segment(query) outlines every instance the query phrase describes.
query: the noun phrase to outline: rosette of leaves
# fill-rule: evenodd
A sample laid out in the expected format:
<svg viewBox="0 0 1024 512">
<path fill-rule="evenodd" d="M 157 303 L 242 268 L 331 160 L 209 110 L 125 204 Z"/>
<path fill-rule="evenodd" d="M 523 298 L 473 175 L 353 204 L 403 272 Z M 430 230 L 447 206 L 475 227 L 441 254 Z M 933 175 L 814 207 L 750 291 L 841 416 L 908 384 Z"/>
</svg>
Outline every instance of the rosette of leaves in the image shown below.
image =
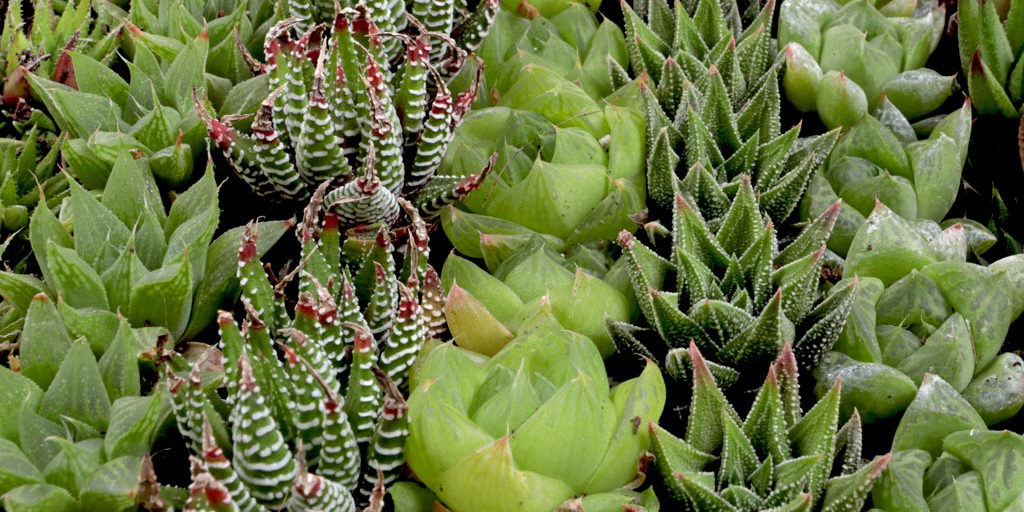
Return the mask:
<svg viewBox="0 0 1024 512">
<path fill-rule="evenodd" d="M 0 235 L 3 241 L 3 257 L 9 268 L 19 270 L 24 269 L 29 252 L 24 231 L 34 208 L 43 200 L 43 207 L 54 209 L 67 194 L 68 188 L 66 177 L 63 173 L 55 172 L 60 150 L 55 135 L 41 126 L 53 125 L 37 110 L 37 124 L 22 126 L 25 130 L 20 138 L 0 138 Z"/>
<path fill-rule="evenodd" d="M 112 3 L 104 2 L 96 4 L 85 0 L 64 2 L 59 10 L 52 1 L 35 0 L 26 6 L 23 0 L 12 0 L 6 3 L 3 27 L 0 38 L 0 74 L 3 89 L 0 104 L 4 110 L 11 108 L 14 120 L 24 121 L 30 118 L 34 109 L 28 104 L 29 97 L 36 95 L 26 77 L 33 73 L 73 87 L 75 82 L 71 71 L 70 50 L 88 54 L 92 58 L 109 64 L 121 39 L 120 20 Z M 31 21 L 26 22 L 23 15 L 26 11 L 32 13 Z"/>
<path fill-rule="evenodd" d="M 857 291 L 855 279 L 826 296 L 819 282 L 825 262 L 825 244 L 838 213 L 839 202 L 808 225 L 781 250 L 773 222 L 760 212 L 751 181 L 743 177 L 735 199 L 720 224 L 714 228 L 683 194 L 677 194 L 670 232 L 657 222 L 646 225 L 650 246 L 623 232 L 619 240 L 628 264 L 629 277 L 648 329 L 622 322 L 610 321 L 607 328 L 619 351 L 641 354 L 664 363 L 664 368 L 671 377 L 685 381 L 691 372 L 692 356 L 689 347 L 692 341 L 710 356 L 710 367 L 723 387 L 729 387 L 741 380 L 741 368 L 773 361 L 788 340 L 796 340 L 792 348 L 803 369 L 814 368 L 842 331 Z M 741 387 L 747 390 L 751 382 L 747 381 Z"/>
<path fill-rule="evenodd" d="M 945 7 L 933 0 L 873 2 L 857 0 L 845 1 L 785 0 L 780 11 L 778 43 L 787 62 L 783 83 L 788 100 L 800 111 L 817 112 L 826 126 L 848 128 L 861 116 L 875 109 L 884 92 L 889 101 L 909 119 L 922 117 L 942 105 L 952 92 L 954 77 L 941 75 L 923 66 L 938 44 L 945 26 Z"/>
<path fill-rule="evenodd" d="M 407 36 L 381 32 L 370 9 L 362 5 L 336 12 L 330 32 L 325 25 L 316 25 L 293 40 L 291 19 L 274 26 L 267 36 L 264 50 L 268 64 L 260 68 L 268 76 L 269 89 L 256 109 L 251 136 L 213 118 L 201 109 L 211 139 L 222 149 L 237 173 L 258 195 L 278 200 L 305 200 L 322 182 L 334 183 L 326 196 L 325 207 L 336 208 L 343 226 L 396 221 L 401 212 L 398 199 L 407 196 L 426 218 L 432 218 L 443 205 L 458 199 L 477 187 L 487 169 L 483 166 L 474 170 L 481 176 L 434 175 L 453 133 L 478 92 L 475 86 L 455 96 L 431 63 L 431 32 Z M 444 42 L 458 57 L 448 61 L 458 68 L 480 39 L 468 36 L 454 39 L 445 36 Z M 391 69 L 386 42 L 405 41 L 407 52 L 399 65 Z M 484 1 L 478 9 L 490 20 L 496 5 Z M 485 33 L 489 23 L 480 26 L 478 32 Z"/>
<path fill-rule="evenodd" d="M 967 77 L 969 93 L 977 111 L 982 114 L 1019 118 L 1024 107 L 1024 6 L 1019 2 L 981 2 L 974 0 L 962 0 L 957 2 L 958 40 L 961 65 Z"/>
<path fill-rule="evenodd" d="M 926 374 L 942 377 L 944 388 L 972 407 L 986 424 L 995 424 L 1014 416 L 1024 404 L 1024 363 L 1015 353 L 999 353 L 1011 323 L 1021 314 L 1024 294 L 1019 287 L 1020 257 L 1010 257 L 986 267 L 966 262 L 967 244 L 964 228 L 958 223 L 942 230 L 931 221 L 908 222 L 880 203 L 856 234 L 843 270 L 845 276 L 858 276 L 861 288 L 843 333 L 816 373 L 819 395 L 827 391 L 835 380 L 843 380 L 843 412 L 850 415 L 855 407 L 865 422 L 900 414 L 923 391 Z"/>
<path fill-rule="evenodd" d="M 419 360 L 412 376 L 406 456 L 414 475 L 453 512 L 484 510 L 507 511 L 594 510 L 647 510 L 657 499 L 638 497 L 632 490 L 642 483 L 642 465 L 650 440 L 647 430 L 637 426 L 658 420 L 664 406 L 665 389 L 660 372 L 649 364 L 640 376 L 618 384 L 609 391 L 601 354 L 587 338 L 562 329 L 550 315 L 490 358 L 447 344 L 436 345 Z"/>
<path fill-rule="evenodd" d="M 68 136 L 62 146 L 62 153 L 69 165 L 70 171 L 88 189 L 103 189 L 115 163 L 124 151 L 132 151 L 146 156 L 153 175 L 173 188 L 182 189 L 191 182 L 194 161 L 201 156 L 204 146 L 205 130 L 192 102 L 192 88 L 206 88 L 207 79 L 204 70 L 210 43 L 208 32 L 204 31 L 184 45 L 171 46 L 131 25 L 125 34 L 135 47 L 133 59 L 124 59 L 131 75 L 127 81 L 106 65 L 84 53 L 70 51 L 71 68 L 77 87 L 71 88 L 34 74 L 27 76 L 57 124 Z"/>
<path fill-rule="evenodd" d="M 801 213 L 804 218 L 810 218 L 829 208 L 838 198 L 844 201 L 828 245 L 830 250 L 845 256 L 857 231 L 874 209 L 876 198 L 905 219 L 940 222 L 950 210 L 958 194 L 972 127 L 970 100 L 966 100 L 961 108 L 943 118 L 926 134 L 919 137 L 906 119 L 884 95 L 872 115 L 863 115 L 837 143 L 823 168 L 823 172 L 813 178 L 801 205 Z M 989 239 L 971 223 L 968 227 L 972 232 L 971 247 Z"/>
<path fill-rule="evenodd" d="M 566 241 L 569 247 L 586 244 L 591 247 L 605 246 L 621 230 L 636 227 L 628 216 L 643 210 L 645 199 L 643 164 L 643 120 L 639 113 L 640 99 L 636 84 L 613 88 L 607 72 L 607 59 L 626 61 L 622 31 L 608 20 L 599 23 L 588 5 L 573 2 L 538 5 L 550 18 L 538 14 L 530 19 L 500 12 L 495 30 L 484 40 L 479 52 L 488 62 L 481 84 L 489 93 L 478 98 L 477 109 L 466 116 L 440 166 L 443 173 L 467 177 L 494 157 L 494 170 L 479 189 L 461 201 L 463 211 L 493 219 L 492 224 L 513 223 L 521 226 L 520 233 L 538 233 Z M 464 255 L 481 258 L 476 239 L 469 237 L 467 246 L 456 246 Z M 456 238 L 446 220 L 442 219 L 449 237 Z"/>
<path fill-rule="evenodd" d="M 940 377 L 927 374 L 920 392 L 908 409 L 893 441 L 893 459 L 872 490 L 872 504 L 879 509 L 935 512 L 969 510 L 983 512 L 1014 511 L 1024 504 L 1024 481 L 1021 477 L 1020 462 L 1024 456 L 1024 436 L 1008 431 L 988 431 L 975 411 Z"/>
<path fill-rule="evenodd" d="M 112 333 L 80 333 L 74 319 L 62 313 L 65 303 L 56 304 L 44 293 L 31 298 L 16 356 L 10 368 L 0 367 L 0 391 L 6 409 L 0 421 L 0 487 L 4 509 L 13 512 L 69 512 L 81 510 L 129 511 L 141 508 L 163 511 L 166 501 L 174 498 L 173 488 L 160 493 L 148 455 L 155 440 L 169 424 L 171 407 L 167 394 L 158 388 L 148 391 L 141 377 L 148 365 L 140 367 L 140 353 L 149 351 L 150 329 L 134 329 L 125 318 L 115 318 Z"/>
<path fill-rule="evenodd" d="M 787 343 L 776 362 L 772 365 L 747 414 L 742 420 L 718 386 L 711 370 L 695 344 L 690 344 L 693 361 L 693 389 L 684 439 L 678 438 L 653 423 L 649 424 L 652 447 L 659 471 L 675 498 L 689 503 L 693 510 L 718 510 L 827 511 L 860 510 L 871 489 L 892 459 L 892 454 L 877 457 L 865 464 L 861 459 L 862 433 L 859 418 L 855 415 L 841 427 L 839 422 L 840 388 L 838 383 L 808 411 L 803 412 L 800 402 L 797 362 Z"/>
<path fill-rule="evenodd" d="M 220 212 L 212 167 L 208 167 L 204 177 L 174 200 L 166 210 L 145 157 L 136 159 L 125 150 L 115 163 L 107 188 L 97 196 L 69 178 L 70 193 L 58 217 L 48 208 L 36 208 L 29 223 L 29 241 L 42 278 L 7 271 L 0 274 L 0 293 L 24 315 L 33 296 L 41 292 L 66 304 L 62 314 L 83 336 L 94 330 L 111 334 L 119 312 L 135 327 L 151 326 L 165 328 L 176 342 L 194 337 L 213 321 L 222 302 L 237 296 L 240 287 L 235 276 L 237 248 L 243 234 L 241 228 L 232 229 L 215 238 Z M 265 252 L 291 224 L 287 222 L 267 222 L 258 252 Z"/>
<path fill-rule="evenodd" d="M 649 5 L 646 22 L 623 2 L 630 62 L 634 74 L 646 73 L 650 78 L 643 90 L 648 149 L 648 190 L 658 207 L 671 211 L 676 192 L 685 191 L 709 221 L 724 215 L 739 186 L 741 176 L 749 176 L 764 211 L 778 224 L 785 220 L 797 205 L 809 181 L 831 149 L 839 132 L 799 140 L 799 126 L 782 134 L 779 116 L 780 102 L 776 69 L 770 60 L 773 53 L 770 31 L 775 2 L 769 2 L 749 26 L 741 31 L 735 3 L 726 13 L 716 1 L 704 0 L 688 7 L 679 2 L 672 11 L 660 0 Z M 612 66 L 613 79 L 625 72 Z"/>
<path fill-rule="evenodd" d="M 220 313 L 221 350 L 227 361 L 222 378 L 205 379 L 196 365 L 188 377 L 168 375 L 178 426 L 213 478 L 226 486 L 234 503 L 242 510 L 266 510 L 287 503 L 290 510 L 324 509 L 345 510 L 370 499 L 376 483 L 390 484 L 402 470 L 407 408 L 398 387 L 406 382 L 412 362 L 430 334 L 431 310 L 439 309 L 436 274 L 426 265 L 426 227 L 420 222 L 413 231 L 401 270 L 395 269 L 386 227 L 382 226 L 368 247 L 356 237 L 341 243 L 336 214 L 327 213 L 321 228 L 318 221 L 320 189 L 298 230 L 303 246 L 302 266 L 297 269 L 299 294 L 293 312 L 288 313 L 284 290 L 291 273 L 273 288 L 257 256 L 254 233 L 246 233 L 239 250 L 238 270 L 247 316 L 240 329 L 230 312 Z M 225 418 L 216 412 L 223 400 L 214 391 L 224 380 L 232 412 Z M 371 286 L 360 284 L 368 276 Z"/>
</svg>

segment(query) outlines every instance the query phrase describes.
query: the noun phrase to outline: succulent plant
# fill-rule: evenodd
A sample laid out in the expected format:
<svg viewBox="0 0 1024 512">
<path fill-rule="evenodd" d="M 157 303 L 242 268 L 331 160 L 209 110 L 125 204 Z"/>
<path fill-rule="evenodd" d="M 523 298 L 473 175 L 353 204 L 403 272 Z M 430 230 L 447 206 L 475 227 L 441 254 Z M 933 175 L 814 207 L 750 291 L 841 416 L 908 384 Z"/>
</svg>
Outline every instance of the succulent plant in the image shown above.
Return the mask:
<svg viewBox="0 0 1024 512">
<path fill-rule="evenodd" d="M 95 4 L 86 0 L 62 2 L 62 10 L 55 9 L 54 1 L 34 0 L 29 6 L 33 14 L 30 25 L 23 18 L 24 0 L 12 0 L 6 4 L 3 27 L 0 37 L 0 75 L 2 79 L 2 108 L 13 108 L 13 118 L 20 121 L 30 119 L 33 110 L 27 101 L 34 92 L 26 76 L 33 73 L 73 87 L 75 83 L 72 71 L 69 52 L 78 51 L 100 61 L 109 62 L 113 57 L 121 38 L 120 22 L 112 3 L 104 2 Z"/>
<path fill-rule="evenodd" d="M 830 250 L 845 256 L 856 233 L 875 207 L 875 199 L 881 201 L 907 220 L 942 221 L 953 205 L 959 190 L 971 132 L 971 101 L 967 100 L 960 109 L 942 118 L 921 141 L 908 121 L 884 94 L 873 115 L 866 115 L 857 120 L 837 143 L 821 173 L 813 178 L 801 206 L 802 217 L 809 219 L 830 208 L 837 199 L 843 199 L 843 205 L 828 245 Z"/>
<path fill-rule="evenodd" d="M 441 164 L 440 173 L 468 177 L 493 158 L 494 170 L 477 191 L 460 201 L 460 207 L 491 225 L 518 224 L 517 234 L 537 233 L 550 242 L 560 238 L 570 246 L 587 244 L 606 247 L 621 229 L 636 228 L 629 216 L 643 210 L 645 198 L 643 163 L 643 120 L 639 113 L 639 97 L 635 84 L 613 88 L 607 73 L 606 59 L 626 59 L 621 30 L 608 20 L 599 24 L 588 6 L 581 3 L 569 2 L 540 8 L 560 11 L 549 19 L 538 15 L 529 20 L 504 12 L 499 15 L 495 31 L 481 44 L 480 53 L 488 62 L 481 86 L 489 93 L 478 98 L 477 108 L 466 116 Z M 467 256 L 481 258 L 476 238 L 469 236 L 455 246 Z M 450 239 L 459 237 L 450 231 L 451 218 L 441 219 Z"/>
<path fill-rule="evenodd" d="M 812 370 L 832 345 L 844 325 L 858 289 L 855 280 L 825 296 L 819 282 L 826 261 L 824 246 L 839 211 L 839 202 L 818 217 L 781 251 L 773 222 L 761 214 L 750 180 L 743 176 L 736 197 L 715 229 L 703 217 L 701 211 L 682 195 L 677 193 L 670 232 L 658 222 L 646 225 L 651 247 L 624 232 L 620 237 L 632 286 L 652 335 L 636 325 L 611 320 L 607 328 L 620 351 L 639 353 L 651 358 L 664 357 L 664 368 L 671 377 L 685 381 L 689 375 L 693 357 L 688 347 L 692 341 L 713 357 L 709 364 L 723 388 L 740 381 L 742 368 L 774 361 L 787 340 L 796 340 L 793 349 L 803 369 Z M 652 337 L 663 342 L 655 345 L 641 341 Z"/>
<path fill-rule="evenodd" d="M 786 0 L 780 10 L 778 43 L 786 62 L 784 86 L 787 99 L 800 111 L 817 112 L 826 126 L 849 128 L 861 116 L 874 110 L 884 92 L 889 101 L 909 119 L 922 117 L 942 105 L 952 92 L 954 76 L 943 76 L 923 66 L 938 44 L 945 24 L 945 7 L 933 0 L 893 1 L 879 3 L 857 0 L 844 1 Z"/>
<path fill-rule="evenodd" d="M 859 418 L 855 415 L 839 427 L 840 384 L 836 385 L 807 412 L 801 411 L 797 362 L 787 342 L 775 363 L 770 366 L 765 380 L 743 421 L 726 398 L 696 345 L 690 343 L 693 365 L 693 388 L 685 439 L 680 439 L 653 423 L 648 424 L 658 470 L 676 499 L 688 501 L 694 510 L 737 510 L 824 511 L 859 510 L 879 476 L 890 462 L 892 454 L 877 457 L 865 464 L 861 459 L 862 433 Z M 709 471 L 717 461 L 717 473 Z"/>
<path fill-rule="evenodd" d="M 561 506 L 579 507 L 574 498 L 585 495 L 582 502 L 619 500 L 619 508 L 630 499 L 614 491 L 637 481 L 639 464 L 650 441 L 646 430 L 638 427 L 661 416 L 666 390 L 659 371 L 650 364 L 639 377 L 620 383 L 609 392 L 604 366 L 598 349 L 585 337 L 562 329 L 549 314 L 541 314 L 534 330 L 521 334 L 490 359 L 448 344 L 435 345 L 419 359 L 412 375 L 406 459 L 413 472 L 452 512 L 483 510 L 548 511 Z"/>
<path fill-rule="evenodd" d="M 226 361 L 224 376 L 231 412 L 225 420 L 217 411 L 219 379 L 204 381 L 198 364 L 186 377 L 169 373 L 168 380 L 179 428 L 214 479 L 226 487 L 234 503 L 242 510 L 263 510 L 287 503 L 290 510 L 351 510 L 355 503 L 369 500 L 378 481 L 389 485 L 401 470 L 406 429 L 406 404 L 399 391 L 419 350 L 429 335 L 426 307 L 436 295 L 430 286 L 438 280 L 426 262 L 425 226 L 420 222 L 410 233 L 408 252 L 400 273 L 407 285 L 398 282 L 386 228 L 382 225 L 370 247 L 360 247 L 362 241 L 352 237 L 341 244 L 336 214 L 326 213 L 322 229 L 318 229 L 323 187 L 319 188 L 298 230 L 303 246 L 303 264 L 297 269 L 299 294 L 293 314 L 288 314 L 283 292 L 290 276 L 272 287 L 257 256 L 254 233 L 247 233 L 240 246 L 238 265 L 247 317 L 240 330 L 231 313 L 220 312 L 221 350 Z M 364 287 L 359 283 L 368 276 L 373 285 Z M 350 270 L 346 259 L 357 258 Z"/>
<path fill-rule="evenodd" d="M 872 503 L 878 509 L 936 512 L 963 510 L 991 512 L 1017 510 L 1024 502 L 1024 481 L 1020 474 L 1020 462 L 1024 455 L 1024 437 L 1013 432 L 987 430 L 979 417 L 963 399 L 939 377 L 927 374 L 921 392 L 908 409 L 897 431 L 893 444 L 893 459 L 872 490 Z"/>
<path fill-rule="evenodd" d="M 957 223 L 941 231 L 934 222 L 904 220 L 880 202 L 855 236 L 843 272 L 860 280 L 861 288 L 844 331 L 815 374 L 819 381 L 817 394 L 824 394 L 836 380 L 843 380 L 843 413 L 850 414 L 855 407 L 865 423 L 901 413 L 922 392 L 926 373 L 941 377 L 944 386 L 974 407 L 988 425 L 1013 417 L 1024 405 L 1024 362 L 1014 353 L 999 353 L 1012 321 L 1021 313 L 1024 296 L 1015 276 L 1020 270 L 1021 259 L 1015 256 L 987 267 L 966 262 L 967 242 L 963 227 Z"/>
<path fill-rule="evenodd" d="M 166 211 L 145 157 L 137 160 L 126 151 L 116 160 L 107 188 L 97 197 L 69 178 L 70 192 L 59 218 L 48 208 L 36 208 L 29 223 L 29 240 L 43 279 L 7 271 L 0 273 L 0 293 L 24 315 L 34 295 L 44 293 L 54 299 L 61 297 L 62 314 L 78 336 L 96 332 L 112 336 L 119 312 L 135 327 L 150 326 L 165 329 L 176 342 L 194 337 L 213 321 L 222 301 L 237 295 L 239 286 L 235 274 L 234 254 L 243 234 L 239 227 L 214 238 L 220 215 L 212 168 L 208 168 L 204 177 L 177 198 Z M 287 222 L 264 222 L 264 234 L 257 252 L 264 253 L 291 224 Z"/>
<path fill-rule="evenodd" d="M 976 109 L 982 114 L 996 114 L 1012 118 L 1020 118 L 1024 104 L 1024 6 L 1019 2 L 981 2 L 974 0 L 961 0 L 957 2 L 958 40 L 961 66 L 967 78 L 969 92 Z"/>
<path fill-rule="evenodd" d="M 652 82 L 642 87 L 648 146 L 648 189 L 657 206 L 671 211 L 676 192 L 685 192 L 709 221 L 724 215 L 743 175 L 750 178 L 764 211 L 780 225 L 796 207 L 807 183 L 827 156 L 839 132 L 835 132 L 799 141 L 799 126 L 782 134 L 780 123 L 780 104 L 776 68 L 771 64 L 772 42 L 769 35 L 775 3 L 770 1 L 752 23 L 740 33 L 738 8 L 734 3 L 727 13 L 715 2 L 705 0 L 688 7 L 678 2 L 673 13 L 662 0 L 649 5 L 647 24 L 623 2 L 632 72 L 649 74 Z M 624 73 L 612 66 L 613 77 Z M 677 175 L 677 167 L 682 167 L 682 180 Z"/>
<path fill-rule="evenodd" d="M 46 294 L 39 294 L 31 299 L 16 357 L 9 368 L 0 367 L 0 391 L 7 409 L 0 421 L 0 449 L 4 463 L 0 465 L 0 490 L 5 510 L 51 512 L 86 510 L 130 511 L 160 496 L 144 492 L 146 480 L 139 477 L 152 474 L 152 465 L 144 461 L 159 433 L 167 426 L 171 410 L 167 395 L 159 389 L 145 390 L 138 354 L 153 347 L 144 347 L 149 336 L 145 329 L 133 329 L 125 318 L 114 319 L 114 331 L 108 335 L 92 334 L 82 337 Z"/>
</svg>

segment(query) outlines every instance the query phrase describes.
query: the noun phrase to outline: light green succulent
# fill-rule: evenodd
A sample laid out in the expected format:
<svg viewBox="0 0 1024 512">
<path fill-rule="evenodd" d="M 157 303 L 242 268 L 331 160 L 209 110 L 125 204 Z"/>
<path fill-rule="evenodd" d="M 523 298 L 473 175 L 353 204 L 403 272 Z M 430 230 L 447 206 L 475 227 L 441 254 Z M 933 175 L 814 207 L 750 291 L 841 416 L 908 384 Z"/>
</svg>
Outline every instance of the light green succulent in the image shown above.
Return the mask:
<svg viewBox="0 0 1024 512">
<path fill-rule="evenodd" d="M 1008 431 L 988 431 L 972 408 L 942 378 L 928 374 L 924 379 L 921 392 L 911 404 L 897 430 L 893 445 L 894 454 L 889 466 L 872 488 L 872 503 L 877 510 L 935 512 L 958 511 L 995 512 L 1018 510 L 1024 505 L 1024 480 L 1021 465 L 1024 461 L 1024 436 Z"/>
<path fill-rule="evenodd" d="M 847 279 L 858 279 L 862 285 L 849 320 L 833 349 L 816 372 L 819 396 L 839 380 L 843 381 L 843 412 L 850 415 L 855 407 L 866 423 L 898 414 L 923 393 L 926 373 L 939 377 L 958 401 L 970 404 L 986 425 L 995 424 L 1014 416 L 1024 405 L 1024 363 L 1016 354 L 1000 352 L 1011 323 L 1024 310 L 1024 292 L 1020 287 L 1021 258 L 1015 255 L 986 267 L 966 262 L 968 246 L 964 229 L 959 223 L 942 230 L 932 221 L 910 222 L 880 203 L 855 235 L 843 272 Z"/>
<path fill-rule="evenodd" d="M 937 109 L 952 92 L 954 77 L 945 77 L 923 66 L 937 46 L 945 25 L 945 8 L 933 0 L 893 0 L 878 3 L 866 0 L 784 0 L 780 11 L 778 43 L 787 64 L 783 83 L 787 99 L 800 111 L 810 112 L 817 111 L 828 128 L 852 126 L 859 117 L 875 110 L 883 95 L 908 118 L 917 119 Z"/>
<path fill-rule="evenodd" d="M 693 391 L 689 409 L 685 439 L 680 439 L 651 422 L 648 426 L 659 473 L 676 498 L 688 502 L 694 510 L 712 510 L 734 512 L 744 510 L 787 511 L 841 511 L 860 510 L 873 485 L 891 460 L 892 454 L 877 457 L 865 464 L 861 459 L 862 435 L 859 417 L 855 415 L 839 427 L 840 384 L 836 385 L 806 413 L 801 409 L 797 362 L 787 343 L 777 361 L 770 366 L 765 380 L 743 421 L 726 398 L 696 345 L 690 343 L 693 362 Z"/>
<path fill-rule="evenodd" d="M 588 503 L 618 503 L 618 508 L 631 501 L 630 493 L 616 492 L 637 478 L 638 463 L 649 446 L 649 433 L 643 426 L 660 418 L 665 399 L 665 388 L 659 370 L 649 363 L 640 376 L 616 385 L 609 393 L 607 377 L 599 351 L 586 337 L 562 329 L 550 315 L 539 319 L 535 329 L 520 335 L 490 359 L 449 344 L 436 345 L 418 361 L 412 375 L 406 460 L 415 475 L 453 512 L 492 511 L 543 512 L 570 505 L 583 495 L 582 506 L 589 511 Z M 608 504 L 595 510 L 615 510 Z"/>
<path fill-rule="evenodd" d="M 873 115 L 865 115 L 855 122 L 836 144 L 820 174 L 813 178 L 801 205 L 801 216 L 806 219 L 815 217 L 841 199 L 843 203 L 828 248 L 842 256 L 846 255 L 855 234 L 874 209 L 876 200 L 881 201 L 906 220 L 942 222 L 953 205 L 961 185 L 961 175 L 967 156 L 972 124 L 971 103 L 968 99 L 960 109 L 944 117 L 926 134 L 918 136 L 906 118 L 887 98 L 882 98 Z M 992 242 L 987 235 L 975 229 L 975 223 L 966 225 L 972 231 L 971 245 L 978 253 L 983 252 L 981 245 Z"/>
</svg>

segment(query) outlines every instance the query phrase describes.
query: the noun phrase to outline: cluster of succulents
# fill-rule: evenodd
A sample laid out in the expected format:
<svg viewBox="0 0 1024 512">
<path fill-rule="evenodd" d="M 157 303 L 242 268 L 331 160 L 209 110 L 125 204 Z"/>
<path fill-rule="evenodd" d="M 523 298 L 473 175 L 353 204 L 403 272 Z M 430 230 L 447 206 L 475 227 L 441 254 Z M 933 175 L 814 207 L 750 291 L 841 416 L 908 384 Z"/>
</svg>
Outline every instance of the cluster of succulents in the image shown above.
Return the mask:
<svg viewBox="0 0 1024 512">
<path fill-rule="evenodd" d="M 855 236 L 844 271 L 859 277 L 861 289 L 847 325 L 833 349 L 818 369 L 819 394 L 825 392 L 831 383 L 842 379 L 844 392 L 843 407 L 847 415 L 856 407 L 865 423 L 902 413 L 914 399 L 928 374 L 942 379 L 954 393 L 960 393 L 989 426 L 1014 417 L 1024 404 L 1024 361 L 1013 352 L 1000 353 L 1012 321 L 1023 311 L 1024 296 L 1017 287 L 1018 257 L 1008 257 L 987 267 L 965 262 L 968 246 L 964 229 L 959 223 L 942 230 L 934 223 L 912 223 L 880 203 Z"/>
<path fill-rule="evenodd" d="M 986 165 L 988 148 L 1004 149 L 1024 102 L 1024 0 L 961 1 L 947 26 L 949 3 L 932 0 L 621 0 L 615 5 L 593 0 L 115 0 L 1 0 L 0 78 L 0 508 L 11 512 L 148 511 L 654 512 L 658 510 L 786 511 L 1019 510 L 1024 502 L 1024 374 L 1018 318 L 1024 310 L 1024 260 L 1013 224 L 1019 205 L 1012 169 Z M 996 209 L 976 211 L 991 187 Z M 1024 130 L 1010 137 L 1024 149 Z"/>
<path fill-rule="evenodd" d="M 785 0 L 781 7 L 777 41 L 786 62 L 784 85 L 787 99 L 800 111 L 817 112 L 826 126 L 848 128 L 861 116 L 874 110 L 883 96 L 908 118 L 915 119 L 926 115 L 942 105 L 952 92 L 954 77 L 944 76 L 923 66 L 939 43 L 946 22 L 945 7 L 935 0 L 874 2 L 862 1 L 845 1 Z"/>
</svg>

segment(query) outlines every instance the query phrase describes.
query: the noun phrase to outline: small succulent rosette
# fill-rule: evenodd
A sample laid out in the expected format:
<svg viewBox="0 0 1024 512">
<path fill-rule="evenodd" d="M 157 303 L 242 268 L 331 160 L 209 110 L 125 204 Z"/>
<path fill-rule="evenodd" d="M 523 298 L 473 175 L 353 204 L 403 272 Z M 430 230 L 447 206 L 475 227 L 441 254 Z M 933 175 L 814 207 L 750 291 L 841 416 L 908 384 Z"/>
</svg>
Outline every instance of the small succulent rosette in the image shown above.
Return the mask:
<svg viewBox="0 0 1024 512">
<path fill-rule="evenodd" d="M 412 375 L 406 459 L 415 476 L 453 512 L 495 511 L 548 512 L 564 504 L 590 511 L 621 510 L 623 504 L 638 501 L 633 491 L 643 480 L 640 468 L 651 439 L 645 424 L 659 420 L 667 393 L 660 372 L 651 363 L 635 378 L 608 389 L 608 380 L 599 351 L 587 337 L 561 329 L 551 319 L 520 335 L 490 359 L 447 343 L 435 346 L 418 361 Z"/>
<path fill-rule="evenodd" d="M 962 68 L 967 77 L 969 93 L 978 113 L 1015 118 L 1020 117 L 1024 107 L 1024 4 L 1018 1 L 1010 2 L 983 2 L 976 0 L 960 0 L 957 4 L 957 34 Z"/>
<path fill-rule="evenodd" d="M 953 91 L 954 76 L 943 76 L 923 66 L 938 44 L 945 25 L 945 8 L 935 1 L 898 0 L 878 3 L 861 0 L 846 1 L 784 0 L 780 12 L 778 45 L 785 62 L 784 88 L 787 99 L 799 110 L 807 112 L 817 111 L 826 126 L 850 128 L 861 115 L 874 110 L 884 93 L 899 111 L 912 120 L 922 117 L 939 107 Z"/>
<path fill-rule="evenodd" d="M 759 389 L 746 417 L 742 419 L 718 386 L 715 377 L 695 344 L 690 344 L 693 357 L 693 389 L 684 438 L 679 438 L 653 423 L 648 424 L 658 469 L 668 488 L 676 498 L 689 503 L 693 510 L 720 510 L 827 511 L 860 510 L 872 487 L 891 459 L 891 455 L 879 456 L 868 462 L 862 461 L 862 432 L 860 420 L 856 414 L 840 425 L 840 383 L 836 385 L 805 413 L 800 406 L 798 364 L 788 344 L 784 346 L 777 360 L 770 365 L 763 386 Z"/>
<path fill-rule="evenodd" d="M 999 353 L 1012 321 L 1020 315 L 1024 301 L 1019 278 L 1023 260 L 1018 256 L 1008 257 L 987 267 L 966 262 L 967 244 L 964 227 L 957 223 L 943 230 L 930 221 L 907 221 L 880 203 L 855 236 L 844 270 L 846 280 L 859 279 L 861 287 L 848 321 L 836 344 L 816 371 L 818 395 L 827 392 L 836 381 L 842 381 L 844 415 L 852 414 L 854 407 L 866 423 L 899 414 L 928 389 L 928 376 L 942 379 L 942 388 L 957 401 L 968 405 L 979 426 L 992 425 L 1013 417 L 1024 404 L 1024 361 L 1014 353 Z"/>
<path fill-rule="evenodd" d="M 873 114 L 859 117 L 836 144 L 821 172 L 812 178 L 801 205 L 801 214 L 806 220 L 815 217 L 841 199 L 843 203 L 828 248 L 840 255 L 845 256 L 856 233 L 875 207 L 875 199 L 880 200 L 900 216 L 908 220 L 942 221 L 953 205 L 959 190 L 972 127 L 971 102 L 967 99 L 960 109 L 916 130 L 884 94 Z M 990 236 L 976 230 L 976 223 L 965 223 L 973 250 L 981 253 Z"/>
</svg>

